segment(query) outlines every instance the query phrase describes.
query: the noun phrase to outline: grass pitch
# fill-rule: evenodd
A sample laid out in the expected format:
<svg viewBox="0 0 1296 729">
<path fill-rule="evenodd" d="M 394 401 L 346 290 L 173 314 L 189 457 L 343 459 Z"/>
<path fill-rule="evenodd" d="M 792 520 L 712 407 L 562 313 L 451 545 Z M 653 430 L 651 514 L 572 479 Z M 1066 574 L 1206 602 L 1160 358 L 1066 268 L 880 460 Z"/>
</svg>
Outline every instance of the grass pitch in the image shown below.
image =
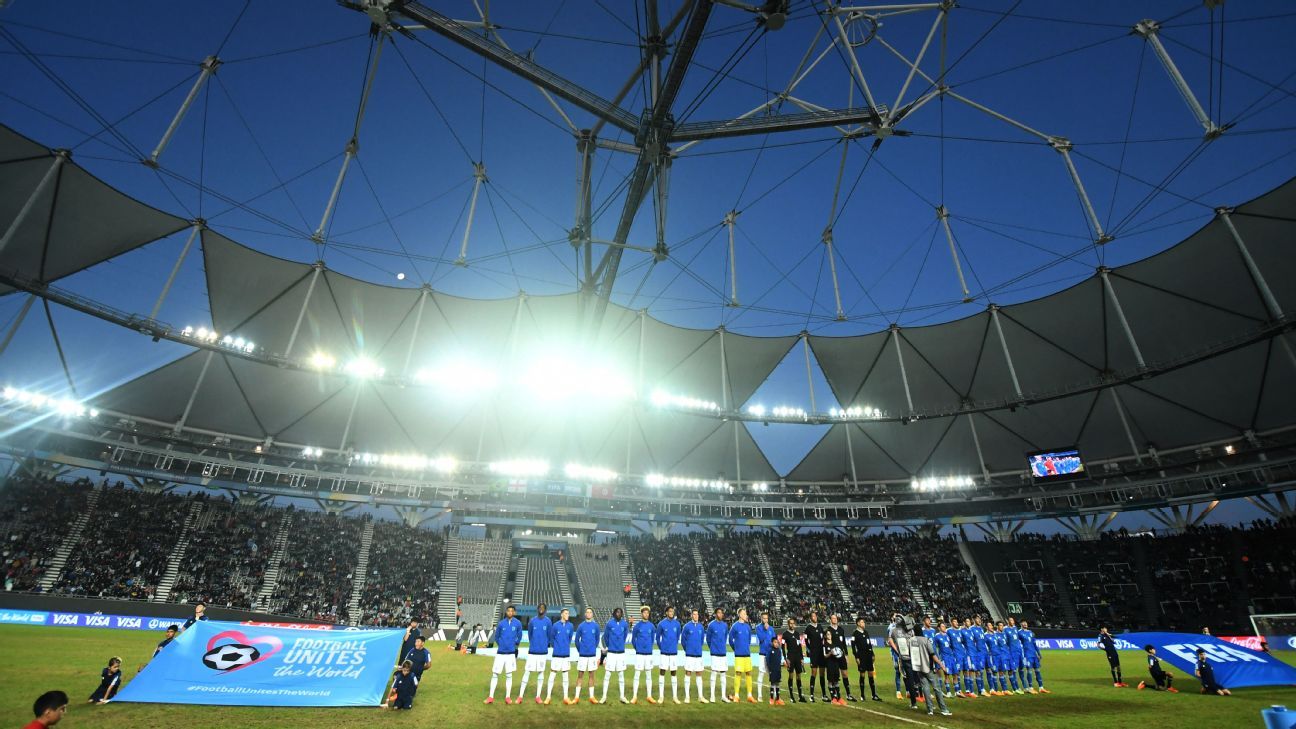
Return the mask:
<svg viewBox="0 0 1296 729">
<path fill-rule="evenodd" d="M 30 720 L 30 703 L 43 691 L 59 688 L 73 699 L 62 726 L 73 728 L 175 727 L 187 729 L 246 727 L 369 727 L 377 725 L 460 728 L 573 727 L 636 729 L 641 727 L 809 729 L 819 727 L 977 727 L 1047 729 L 1183 726 L 1198 728 L 1260 726 L 1260 710 L 1274 704 L 1296 705 L 1296 687 L 1241 689 L 1232 697 L 1202 696 L 1196 679 L 1172 668 L 1180 694 L 1111 688 L 1105 657 L 1098 651 L 1044 651 L 1044 677 L 1052 694 L 950 701 L 953 717 L 929 717 L 896 700 L 889 655 L 879 650 L 879 692 L 885 700 L 840 706 L 800 704 L 777 707 L 747 704 L 673 705 L 656 706 L 616 704 L 564 706 L 557 699 L 549 706 L 502 704 L 503 681 L 494 706 L 482 706 L 490 676 L 490 658 L 453 654 L 444 643 L 429 644 L 434 659 L 412 711 L 393 712 L 372 708 L 334 708 L 330 709 L 130 704 L 89 705 L 83 702 L 95 688 L 108 656 L 122 656 L 128 682 L 151 653 L 160 635 L 133 631 L 0 625 L 0 641 L 6 659 L 0 665 L 0 716 L 14 727 Z M 1126 680 L 1134 685 L 1143 678 L 1141 651 L 1125 654 Z M 1296 663 L 1296 657 L 1287 652 L 1282 658 Z M 515 673 L 515 693 L 522 676 Z M 610 696 L 617 695 L 614 678 Z M 602 673 L 596 681 L 601 692 Z"/>
</svg>

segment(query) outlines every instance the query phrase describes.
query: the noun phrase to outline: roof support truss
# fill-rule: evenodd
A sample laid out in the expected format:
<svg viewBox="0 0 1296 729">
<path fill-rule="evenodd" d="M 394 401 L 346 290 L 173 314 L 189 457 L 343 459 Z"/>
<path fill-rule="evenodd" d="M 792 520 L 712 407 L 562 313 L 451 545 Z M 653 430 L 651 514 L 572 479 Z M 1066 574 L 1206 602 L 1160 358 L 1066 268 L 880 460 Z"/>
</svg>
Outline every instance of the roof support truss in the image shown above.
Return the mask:
<svg viewBox="0 0 1296 729">
<path fill-rule="evenodd" d="M 221 64 L 220 59 L 214 55 L 208 57 L 201 63 L 201 70 L 195 82 L 153 151 L 144 163 L 151 167 L 157 167 L 159 158 L 168 145 L 183 119 L 193 104 L 203 86 Z"/>
</svg>

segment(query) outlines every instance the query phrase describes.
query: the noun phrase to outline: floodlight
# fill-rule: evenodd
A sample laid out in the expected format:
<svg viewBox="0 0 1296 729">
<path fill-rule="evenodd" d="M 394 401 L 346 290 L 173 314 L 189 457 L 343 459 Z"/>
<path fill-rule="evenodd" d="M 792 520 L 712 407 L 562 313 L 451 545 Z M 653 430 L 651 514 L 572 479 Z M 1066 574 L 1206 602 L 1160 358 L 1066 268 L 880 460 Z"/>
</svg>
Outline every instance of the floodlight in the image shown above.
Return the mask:
<svg viewBox="0 0 1296 729">
<path fill-rule="evenodd" d="M 310 366 L 316 369 L 323 370 L 333 369 L 336 365 L 336 360 L 331 356 L 324 352 L 316 351 L 309 357 L 308 362 Z"/>
<path fill-rule="evenodd" d="M 564 472 L 569 479 L 588 481 L 594 483 L 604 483 L 617 480 L 619 474 L 607 468 L 586 466 L 580 464 L 570 463 L 565 466 Z"/>
<path fill-rule="evenodd" d="M 500 475 L 523 478 L 524 477 L 539 477 L 547 475 L 550 467 L 546 461 L 537 459 L 514 459 L 493 462 L 489 464 L 488 468 L 490 472 Z"/>
<path fill-rule="evenodd" d="M 359 357 L 346 364 L 345 371 L 351 375 L 363 379 L 382 377 L 385 373 L 385 369 L 380 366 L 373 360 L 367 357 Z"/>
<path fill-rule="evenodd" d="M 748 413 L 756 417 L 760 418 L 765 416 L 766 410 L 764 406 L 757 404 L 748 407 Z"/>
</svg>

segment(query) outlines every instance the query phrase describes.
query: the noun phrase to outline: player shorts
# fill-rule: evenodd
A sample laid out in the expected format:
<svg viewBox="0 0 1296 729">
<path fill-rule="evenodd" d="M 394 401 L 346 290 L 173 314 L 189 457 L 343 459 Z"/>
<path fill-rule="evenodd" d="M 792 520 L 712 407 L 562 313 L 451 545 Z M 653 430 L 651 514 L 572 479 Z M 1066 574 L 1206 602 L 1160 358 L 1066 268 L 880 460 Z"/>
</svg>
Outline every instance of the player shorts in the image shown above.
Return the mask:
<svg viewBox="0 0 1296 729">
<path fill-rule="evenodd" d="M 768 672 L 768 668 L 766 662 L 766 655 L 760 655 L 759 659 L 756 663 L 756 669 L 760 672 L 758 673 L 764 674 Z"/>
<path fill-rule="evenodd" d="M 634 654 L 633 666 L 638 670 L 651 670 L 656 667 L 655 655 L 651 653 L 645 654 Z"/>
<path fill-rule="evenodd" d="M 749 673 L 752 669 L 752 661 L 750 656 L 735 656 L 735 671 L 741 673 Z"/>
<path fill-rule="evenodd" d="M 699 656 L 684 656 L 683 667 L 686 672 L 700 672 L 704 670 L 703 657 Z"/>
<path fill-rule="evenodd" d="M 799 660 L 790 660 L 789 665 L 789 673 L 803 674 L 804 670 L 804 665 L 803 660 L 797 659 Z"/>
<path fill-rule="evenodd" d="M 570 658 L 565 656 L 553 656 L 550 661 L 550 667 L 552 671 L 559 672 L 565 672 L 569 671 L 571 664 Z"/>
<path fill-rule="evenodd" d="M 817 669 L 826 667 L 826 656 L 818 655 L 812 652 L 810 656 L 810 662 L 811 668 Z"/>
<path fill-rule="evenodd" d="M 1006 670 L 1013 671 L 1018 670 L 1022 664 L 1022 657 L 1020 653 L 1010 653 L 1005 659 Z"/>
<path fill-rule="evenodd" d="M 953 654 L 942 654 L 941 659 L 945 667 L 945 673 L 953 673 L 959 671 L 957 660 Z"/>
<path fill-rule="evenodd" d="M 1115 652 L 1107 652 L 1106 656 L 1109 662 L 1109 665 L 1113 668 L 1120 667 L 1120 661 L 1119 654 Z"/>
<path fill-rule="evenodd" d="M 545 670 L 549 657 L 547 653 L 545 654 L 527 654 L 525 662 L 525 672 L 531 672 L 538 671 L 542 672 Z"/>
<path fill-rule="evenodd" d="M 709 666 L 712 671 L 722 673 L 727 672 L 728 668 L 728 664 L 727 655 L 711 655 L 709 658 Z"/>
<path fill-rule="evenodd" d="M 577 669 L 578 671 L 587 672 L 592 672 L 597 670 L 598 666 L 598 656 L 581 656 L 578 658 Z"/>
<path fill-rule="evenodd" d="M 500 672 L 510 673 L 515 672 L 517 667 L 517 658 L 516 654 L 509 654 L 505 655 L 496 655 L 494 659 L 492 670 L 493 673 L 502 673 Z"/>
<path fill-rule="evenodd" d="M 965 654 L 955 653 L 952 657 L 952 661 L 948 664 L 949 672 L 953 673 L 966 671 L 967 659 Z"/>
<path fill-rule="evenodd" d="M 622 653 L 608 653 L 605 660 L 604 667 L 606 671 L 615 672 L 619 672 L 624 671 L 627 665 L 626 654 Z"/>
<path fill-rule="evenodd" d="M 1034 668 L 1036 669 L 1040 667 L 1040 657 L 1037 653 L 1023 657 L 1023 666 L 1027 668 Z"/>
<path fill-rule="evenodd" d="M 680 656 L 677 654 L 663 654 L 659 656 L 658 669 L 674 671 L 680 667 Z"/>
<path fill-rule="evenodd" d="M 984 670 L 986 666 L 985 656 L 981 654 L 969 654 L 969 670 L 975 672 Z"/>
</svg>

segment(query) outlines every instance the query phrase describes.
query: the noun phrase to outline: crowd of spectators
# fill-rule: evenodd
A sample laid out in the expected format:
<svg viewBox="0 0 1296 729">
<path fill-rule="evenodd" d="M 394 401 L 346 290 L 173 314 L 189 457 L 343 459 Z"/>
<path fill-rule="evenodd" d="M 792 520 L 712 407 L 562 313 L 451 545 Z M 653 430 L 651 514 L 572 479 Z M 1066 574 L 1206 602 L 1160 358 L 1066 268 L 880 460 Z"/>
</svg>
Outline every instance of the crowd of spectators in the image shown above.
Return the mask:
<svg viewBox="0 0 1296 729">
<path fill-rule="evenodd" d="M 760 610 L 776 611 L 774 595 L 760 566 L 758 546 L 765 536 L 754 533 L 743 533 L 719 538 L 701 539 L 698 543 L 703 559 L 703 566 L 711 591 L 714 603 L 708 607 L 713 611 L 717 608 L 723 608 L 726 615 L 733 615 L 739 607 L 746 607 L 753 621 Z"/>
<path fill-rule="evenodd" d="M 266 571 L 271 558 L 276 534 L 281 520 L 282 510 L 269 505 L 241 503 L 229 498 L 206 498 L 198 518 L 191 529 L 189 544 L 180 562 L 178 575 L 169 598 L 173 602 L 187 603 L 201 600 L 211 605 L 242 609 L 252 608 L 263 585 Z"/>
<path fill-rule="evenodd" d="M 346 622 L 360 546 L 364 517 L 354 518 L 328 513 L 294 510 L 289 528 L 289 537 L 274 591 L 267 606 L 270 612 L 295 616 L 332 623 Z"/>
<path fill-rule="evenodd" d="M 182 496 L 127 488 L 121 481 L 102 489 L 98 503 L 52 591 L 82 596 L 145 600 L 151 598 L 161 577 L 166 569 L 169 555 L 179 537 L 190 506 L 189 500 Z"/>
<path fill-rule="evenodd" d="M 0 491 L 0 552 L 4 566 L 4 590 L 9 591 L 31 591 L 37 587 L 69 526 L 84 509 L 86 498 L 92 485 L 86 478 L 68 484 L 42 476 L 12 476 Z"/>
<path fill-rule="evenodd" d="M 627 541 L 626 545 L 630 554 L 641 603 L 652 608 L 654 614 L 661 615 L 667 606 L 676 606 L 678 615 L 694 608 L 705 614 L 706 608 L 703 601 L 693 552 L 694 540 L 684 535 L 671 535 L 659 541 L 651 537 L 641 537 Z"/>
<path fill-rule="evenodd" d="M 377 521 L 375 526 L 365 584 L 360 604 L 362 624 L 394 627 L 407 625 L 412 618 L 434 627 L 439 621 L 437 603 L 440 592 L 440 577 L 445 556 L 445 540 L 441 533 L 393 522 Z"/>
<path fill-rule="evenodd" d="M 853 606 L 846 604 L 833 576 L 834 564 L 839 563 L 842 556 L 858 546 L 852 540 L 828 533 L 810 533 L 791 538 L 776 536 L 759 536 L 763 550 L 768 560 L 779 600 L 770 602 L 781 602 L 781 618 L 794 617 L 804 624 L 812 610 L 818 612 L 821 619 L 834 612 L 849 613 Z M 756 575 L 764 581 L 758 565 L 753 564 Z"/>
</svg>

